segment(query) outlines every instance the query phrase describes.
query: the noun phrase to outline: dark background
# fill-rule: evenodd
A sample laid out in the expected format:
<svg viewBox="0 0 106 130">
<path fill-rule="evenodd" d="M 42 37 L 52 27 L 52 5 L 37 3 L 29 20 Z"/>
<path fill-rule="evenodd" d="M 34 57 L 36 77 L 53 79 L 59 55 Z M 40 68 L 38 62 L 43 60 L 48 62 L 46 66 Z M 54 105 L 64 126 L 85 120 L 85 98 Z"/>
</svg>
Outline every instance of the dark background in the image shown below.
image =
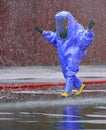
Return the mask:
<svg viewBox="0 0 106 130">
<path fill-rule="evenodd" d="M 94 28 L 95 34 L 95 38 L 92 45 L 89 47 L 87 55 L 82 64 L 106 64 L 106 42 L 105 44 L 106 38 L 106 0 L 0 0 L 0 66 L 13 66 L 34 65 L 58 65 L 59 63 L 57 55 L 57 50 L 44 39 L 38 33 L 34 32 L 34 28 L 36 25 L 40 27 L 45 30 L 49 30 L 54 31 L 54 17 L 56 13 L 63 10 L 70 11 L 77 21 L 82 24 L 86 27 L 90 19 L 94 19 L 96 21 L 96 25 Z"/>
</svg>

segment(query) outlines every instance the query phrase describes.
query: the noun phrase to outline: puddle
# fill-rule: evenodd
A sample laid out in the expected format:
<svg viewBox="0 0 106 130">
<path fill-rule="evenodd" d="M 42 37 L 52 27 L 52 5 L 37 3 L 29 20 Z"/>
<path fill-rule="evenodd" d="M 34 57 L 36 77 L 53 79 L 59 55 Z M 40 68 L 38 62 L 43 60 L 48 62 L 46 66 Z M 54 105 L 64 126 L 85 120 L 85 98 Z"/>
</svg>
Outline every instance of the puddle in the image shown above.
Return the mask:
<svg viewBox="0 0 106 130">
<path fill-rule="evenodd" d="M 75 91 L 73 91 L 73 93 L 71 97 L 67 98 L 62 98 L 58 95 L 60 95 L 62 91 L 61 90 L 55 91 L 57 90 L 51 90 L 25 91 L 16 91 L 5 93 L 6 92 L 1 92 L 0 105 L 0 129 L 5 130 L 13 130 L 13 129 L 17 130 L 21 129 L 22 130 L 77 130 L 81 129 L 88 130 L 99 130 L 106 129 L 106 91 L 105 91 L 101 89 L 99 90 L 84 90 L 83 94 L 81 96 L 77 97 L 74 96 Z"/>
<path fill-rule="evenodd" d="M 63 105 L 65 106 L 61 106 L 43 107 L 39 107 L 31 109 L 29 108 L 19 109 L 15 108 L 15 109 L 11 111 L 11 109 L 6 112 L 0 112 L 0 129 L 11 129 L 19 130 L 17 129 L 26 130 L 48 130 L 72 130 L 85 129 L 83 130 L 92 129 L 97 130 L 106 129 L 106 110 L 105 112 L 106 107 L 104 106 L 96 106 L 87 105 L 89 106 L 73 105 Z"/>
</svg>

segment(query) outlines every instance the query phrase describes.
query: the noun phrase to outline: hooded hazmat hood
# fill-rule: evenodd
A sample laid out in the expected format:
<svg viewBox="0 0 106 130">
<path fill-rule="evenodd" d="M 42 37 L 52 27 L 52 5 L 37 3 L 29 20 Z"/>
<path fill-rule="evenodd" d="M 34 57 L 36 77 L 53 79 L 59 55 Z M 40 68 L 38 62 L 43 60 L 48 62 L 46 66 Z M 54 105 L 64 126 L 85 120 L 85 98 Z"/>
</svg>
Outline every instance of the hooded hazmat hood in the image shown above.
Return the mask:
<svg viewBox="0 0 106 130">
<path fill-rule="evenodd" d="M 68 38 L 73 39 L 71 38 L 75 37 L 76 33 L 80 32 L 77 30 L 84 30 L 83 26 L 77 23 L 73 16 L 72 16 L 70 12 L 64 11 L 62 11 L 60 12 L 55 15 L 56 31 L 58 39 L 61 39 L 59 40 L 64 39 L 70 39 Z M 61 37 L 62 34 L 63 37 Z"/>
</svg>

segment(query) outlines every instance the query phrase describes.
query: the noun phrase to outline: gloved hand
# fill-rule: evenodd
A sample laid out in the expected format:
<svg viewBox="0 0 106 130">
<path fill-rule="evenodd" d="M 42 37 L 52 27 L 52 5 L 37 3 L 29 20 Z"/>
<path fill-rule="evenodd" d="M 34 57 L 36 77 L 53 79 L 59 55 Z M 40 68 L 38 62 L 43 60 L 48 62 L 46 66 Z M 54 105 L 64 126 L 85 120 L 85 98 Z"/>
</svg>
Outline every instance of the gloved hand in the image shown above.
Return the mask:
<svg viewBox="0 0 106 130">
<path fill-rule="evenodd" d="M 36 31 L 41 34 L 44 32 L 37 26 L 33 29 Z"/>
<path fill-rule="evenodd" d="M 95 24 L 95 21 L 94 20 L 90 20 L 88 24 L 88 28 L 91 29 L 92 29 Z"/>
</svg>

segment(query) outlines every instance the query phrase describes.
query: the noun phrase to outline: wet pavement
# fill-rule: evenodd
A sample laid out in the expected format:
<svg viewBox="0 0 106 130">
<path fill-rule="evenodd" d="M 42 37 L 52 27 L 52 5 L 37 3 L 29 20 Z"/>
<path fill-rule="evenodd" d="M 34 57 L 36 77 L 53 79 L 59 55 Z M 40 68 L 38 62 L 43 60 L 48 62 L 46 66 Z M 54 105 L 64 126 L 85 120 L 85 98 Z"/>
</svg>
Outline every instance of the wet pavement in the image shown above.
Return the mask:
<svg viewBox="0 0 106 130">
<path fill-rule="evenodd" d="M 63 98 L 59 95 L 62 93 L 62 89 L 54 89 L 50 88 L 47 90 L 25 91 L 12 91 L 7 93 L 5 92 L 1 92 L 0 95 L 0 125 L 0 129 L 5 130 L 80 130 L 101 130 L 105 130 L 106 128 L 106 89 L 94 90 L 84 90 L 82 94 L 77 97 L 73 94 L 76 92 L 74 89 L 72 95 L 68 98 Z"/>
<path fill-rule="evenodd" d="M 80 96 L 76 97 L 75 94 L 76 90 L 73 89 L 73 92 L 69 98 L 63 98 L 59 95 L 63 92 L 63 86 L 55 86 L 45 87 L 42 89 L 39 88 L 30 90 L 26 88 L 26 90 L 14 91 L 11 89 L 10 91 L 6 91 L 4 90 L 0 91 L 0 130 L 82 130 L 105 130 L 106 128 L 106 83 L 100 84 L 102 83 L 98 84 L 90 84 L 86 85 L 86 88 Z M 64 79 L 59 66 L 48 66 L 33 66 L 31 67 L 6 67 L 8 68 L 2 67 L 0 69 L 0 80 L 1 84 L 20 83 L 34 83 L 55 82 L 59 82 L 64 81 Z M 99 66 L 81 66 L 78 75 L 83 81 L 86 80 L 106 80 L 106 67 L 105 65 Z"/>
<path fill-rule="evenodd" d="M 63 106 L 61 107 L 57 106 L 39 108 L 27 109 L 16 110 L 10 111 L 0 112 L 0 129 L 5 130 L 45 130 L 85 130 L 105 130 L 106 128 L 106 118 L 105 114 L 106 108 L 103 106 L 89 106 L 71 105 Z"/>
<path fill-rule="evenodd" d="M 34 83 L 51 82 L 58 82 L 65 81 L 62 73 L 61 70 L 60 66 L 28 66 L 24 67 L 0 67 L 0 83 Z M 80 69 L 77 75 L 77 76 L 83 80 L 104 79 L 106 79 L 106 65 L 82 65 L 81 64 Z"/>
</svg>

